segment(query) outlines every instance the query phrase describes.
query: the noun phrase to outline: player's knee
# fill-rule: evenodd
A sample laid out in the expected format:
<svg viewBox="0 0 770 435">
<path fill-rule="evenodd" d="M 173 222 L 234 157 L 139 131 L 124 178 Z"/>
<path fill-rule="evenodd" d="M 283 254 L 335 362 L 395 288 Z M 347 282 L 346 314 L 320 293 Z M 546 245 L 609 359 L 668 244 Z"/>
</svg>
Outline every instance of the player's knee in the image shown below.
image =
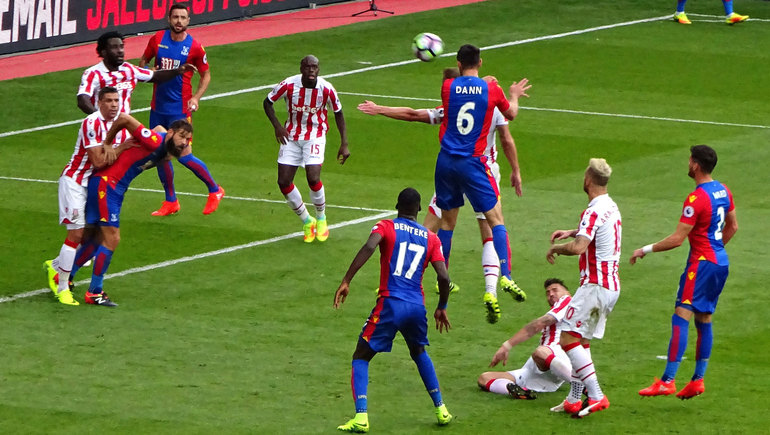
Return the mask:
<svg viewBox="0 0 770 435">
<path fill-rule="evenodd" d="M 484 391 L 488 391 L 487 385 L 490 381 L 494 379 L 492 372 L 485 372 L 478 376 L 477 382 L 478 386 Z"/>
</svg>

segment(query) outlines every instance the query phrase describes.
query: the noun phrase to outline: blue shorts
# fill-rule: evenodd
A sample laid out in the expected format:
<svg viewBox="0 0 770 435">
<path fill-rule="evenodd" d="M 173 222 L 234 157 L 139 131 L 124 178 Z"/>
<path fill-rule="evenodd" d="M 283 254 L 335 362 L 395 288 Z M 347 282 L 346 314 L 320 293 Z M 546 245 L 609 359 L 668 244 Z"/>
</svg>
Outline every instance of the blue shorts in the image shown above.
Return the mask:
<svg viewBox="0 0 770 435">
<path fill-rule="evenodd" d="M 150 110 L 149 125 L 153 128 L 158 125 L 162 126 L 167 129 L 168 129 L 171 123 L 175 121 L 180 119 L 184 119 L 191 123 L 191 117 L 186 114 L 182 113 L 170 114 L 162 114 L 152 110 Z"/>
<path fill-rule="evenodd" d="M 90 225 L 119 227 L 119 217 L 124 195 L 116 192 L 103 177 L 91 177 L 89 181 L 88 190 L 88 195 L 86 205 L 86 223 Z"/>
<path fill-rule="evenodd" d="M 396 333 L 400 331 L 408 346 L 423 346 L 428 345 L 427 330 L 428 324 L 424 305 L 407 302 L 389 297 L 379 297 L 375 306 L 365 324 L 359 337 L 364 339 L 375 352 L 389 352 L 392 347 L 392 343 Z"/>
<path fill-rule="evenodd" d="M 680 279 L 676 302 L 676 306 L 685 308 L 693 311 L 697 313 L 712 313 L 715 311 L 719 297 L 724 287 L 729 271 L 729 266 L 725 265 L 721 266 L 708 261 L 700 261 L 696 263 L 688 264 Z"/>
<path fill-rule="evenodd" d="M 475 212 L 480 213 L 489 211 L 496 205 L 499 199 L 499 191 L 497 183 L 488 165 L 486 156 L 476 157 L 466 157 L 454 156 L 442 151 L 438 155 L 434 176 L 436 195 L 436 205 L 443 210 L 449 210 L 461 207 L 464 203 L 463 193 L 467 197 Z"/>
</svg>

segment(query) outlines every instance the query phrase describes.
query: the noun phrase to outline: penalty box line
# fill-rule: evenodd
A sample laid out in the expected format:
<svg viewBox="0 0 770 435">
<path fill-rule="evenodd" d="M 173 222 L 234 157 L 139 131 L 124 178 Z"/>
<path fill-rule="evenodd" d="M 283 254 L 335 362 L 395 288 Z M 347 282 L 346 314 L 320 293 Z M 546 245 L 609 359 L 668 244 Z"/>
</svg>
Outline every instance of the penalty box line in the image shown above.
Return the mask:
<svg viewBox="0 0 770 435">
<path fill-rule="evenodd" d="M 149 265 L 131 268 L 124 271 L 108 274 L 103 278 L 106 280 L 154 270 L 203 259 L 226 254 L 249 248 L 275 243 L 304 235 L 303 231 L 299 231 L 268 239 L 255 241 L 244 244 L 229 247 L 207 252 Z M 360 218 L 329 225 L 329 229 L 335 229 L 375 220 L 380 220 L 397 213 L 394 210 Z M 52 291 L 48 288 L 42 288 L 6 297 L 0 297 L 0 303 L 5 303 L 46 293 Z M 90 283 L 90 279 L 75 282 L 75 285 L 84 285 Z"/>
<path fill-rule="evenodd" d="M 514 41 L 482 47 L 481 50 L 488 50 L 524 44 L 561 38 L 610 29 L 670 19 L 670 15 L 654 17 L 611 24 L 593 27 L 555 34 L 541 36 Z M 418 58 L 389 63 L 324 75 L 321 77 L 328 78 L 339 77 L 383 69 L 421 62 Z M 18 135 L 81 123 L 82 119 L 62 122 L 47 125 L 0 133 L 0 138 Z M 201 100 L 209 100 L 255 92 L 263 90 L 271 89 L 277 84 L 269 84 L 201 97 Z M 132 113 L 150 111 L 149 106 L 133 110 Z M 441 57 L 455 56 L 457 53 L 443 53 Z"/>
</svg>

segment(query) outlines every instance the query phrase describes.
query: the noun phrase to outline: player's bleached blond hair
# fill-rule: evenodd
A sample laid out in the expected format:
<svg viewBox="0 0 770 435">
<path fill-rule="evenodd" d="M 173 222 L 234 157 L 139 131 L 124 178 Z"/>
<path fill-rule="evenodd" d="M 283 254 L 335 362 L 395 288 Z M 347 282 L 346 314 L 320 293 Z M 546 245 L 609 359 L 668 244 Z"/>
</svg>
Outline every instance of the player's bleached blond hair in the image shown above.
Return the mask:
<svg viewBox="0 0 770 435">
<path fill-rule="evenodd" d="M 588 167 L 587 171 L 591 176 L 595 183 L 601 186 L 606 186 L 612 173 L 612 169 L 609 165 L 604 158 L 590 158 Z"/>
</svg>

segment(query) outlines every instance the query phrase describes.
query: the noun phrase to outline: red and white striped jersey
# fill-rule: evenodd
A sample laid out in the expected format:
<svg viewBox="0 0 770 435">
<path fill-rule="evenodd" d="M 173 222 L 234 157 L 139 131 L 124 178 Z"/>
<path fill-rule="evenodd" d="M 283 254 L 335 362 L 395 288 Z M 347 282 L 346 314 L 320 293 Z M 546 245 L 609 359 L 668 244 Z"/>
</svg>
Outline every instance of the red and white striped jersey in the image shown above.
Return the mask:
<svg viewBox="0 0 770 435">
<path fill-rule="evenodd" d="M 620 291 L 620 284 L 618 273 L 618 267 L 621 249 L 621 215 L 616 204 L 606 193 L 593 199 L 582 215 L 578 231 L 576 236 L 584 236 L 591 241 L 584 253 L 580 255 L 579 263 L 581 278 L 580 285 L 591 283 L 596 284 L 609 290 Z"/>
<path fill-rule="evenodd" d="M 343 109 L 335 89 L 329 82 L 318 76 L 315 88 L 306 88 L 302 86 L 302 75 L 298 74 L 287 78 L 272 89 L 267 97 L 274 103 L 282 97 L 286 100 L 288 111 L 288 118 L 285 124 L 290 140 L 307 140 L 324 136 L 328 128 L 327 105 L 330 105 L 334 112 L 338 112 Z"/>
<path fill-rule="evenodd" d="M 545 345 L 558 344 L 560 339 L 561 329 L 559 326 L 564 317 L 571 299 L 571 295 L 564 295 L 552 306 L 551 310 L 546 313 L 546 315 L 550 315 L 557 319 L 555 323 L 543 329 L 540 341 L 540 345 Z"/>
<path fill-rule="evenodd" d="M 100 146 L 114 120 L 105 120 L 99 111 L 97 111 L 86 117 L 82 122 L 79 129 L 77 141 L 71 158 L 69 162 L 64 168 L 62 174 L 72 178 L 82 186 L 87 187 L 89 178 L 93 170 L 93 166 L 88 157 L 87 149 Z M 125 131 L 125 129 L 118 134 L 115 143 L 119 143 Z"/>
<path fill-rule="evenodd" d="M 488 157 L 490 163 L 495 163 L 497 160 L 498 151 L 496 145 L 496 134 L 498 126 L 508 126 L 509 122 L 495 106 L 490 128 L 487 138 L 487 145 L 484 151 L 484 155 Z M 442 106 L 431 109 L 427 109 L 429 118 L 429 123 L 433 125 L 440 125 L 443 119 L 444 114 L 444 110 Z"/>
<path fill-rule="evenodd" d="M 114 87 L 118 90 L 120 97 L 120 112 L 126 113 L 130 113 L 130 102 L 132 93 L 135 88 L 137 82 L 148 82 L 152 79 L 154 72 L 148 69 L 138 67 L 127 62 L 124 62 L 117 71 L 109 71 L 102 61 L 85 70 L 82 76 L 80 85 L 78 91 L 78 95 L 88 95 L 92 103 L 96 108 L 98 97 L 99 89 L 110 86 Z"/>
</svg>

